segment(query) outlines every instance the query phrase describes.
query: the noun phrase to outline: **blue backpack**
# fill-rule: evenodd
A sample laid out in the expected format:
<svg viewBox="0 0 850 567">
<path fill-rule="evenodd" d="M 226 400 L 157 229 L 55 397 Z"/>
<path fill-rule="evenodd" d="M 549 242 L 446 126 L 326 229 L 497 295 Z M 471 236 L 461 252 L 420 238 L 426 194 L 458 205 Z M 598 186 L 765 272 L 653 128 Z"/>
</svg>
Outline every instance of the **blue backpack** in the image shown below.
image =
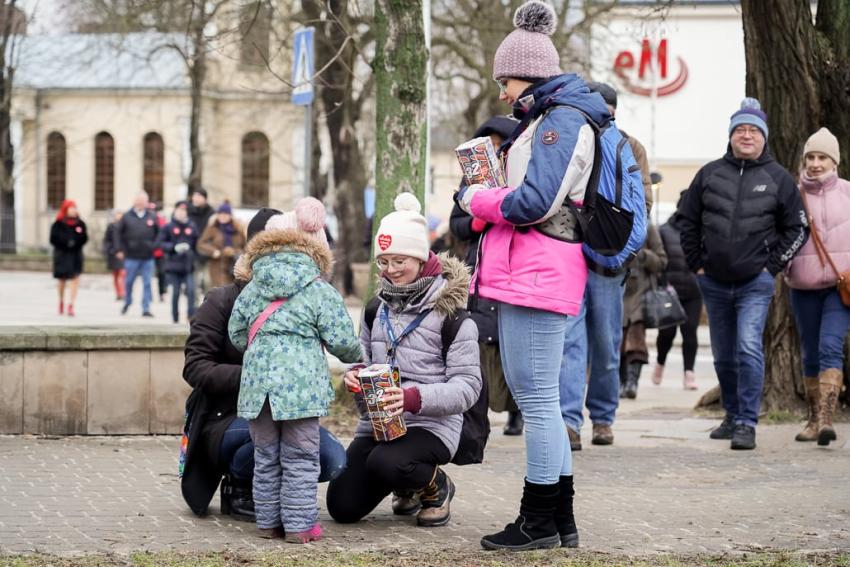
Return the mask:
<svg viewBox="0 0 850 567">
<path fill-rule="evenodd" d="M 550 237 L 571 240 L 564 235 L 579 235 L 579 239 L 583 244 L 583 251 L 590 269 L 604 275 L 613 276 L 623 272 L 637 255 L 645 242 L 647 230 L 647 218 L 644 192 L 640 170 L 627 139 L 611 120 L 602 127 L 580 109 L 568 107 L 582 114 L 595 133 L 594 161 L 581 208 L 578 208 L 568 197 L 555 217 L 535 226 Z"/>
</svg>

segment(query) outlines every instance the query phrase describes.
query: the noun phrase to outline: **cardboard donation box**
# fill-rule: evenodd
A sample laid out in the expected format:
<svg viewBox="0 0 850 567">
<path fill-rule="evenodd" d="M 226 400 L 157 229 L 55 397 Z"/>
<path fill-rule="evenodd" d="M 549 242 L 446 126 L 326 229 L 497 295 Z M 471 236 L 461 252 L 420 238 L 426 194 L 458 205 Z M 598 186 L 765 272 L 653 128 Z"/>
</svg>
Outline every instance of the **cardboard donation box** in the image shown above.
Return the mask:
<svg viewBox="0 0 850 567">
<path fill-rule="evenodd" d="M 402 415 L 388 416 L 385 409 L 384 390 L 392 386 L 400 387 L 400 377 L 398 371 L 393 369 L 389 364 L 375 364 L 360 370 L 359 377 L 363 398 L 366 404 L 369 417 L 372 425 L 374 440 L 379 441 L 390 441 L 398 438 L 406 434 L 406 426 Z"/>
<path fill-rule="evenodd" d="M 482 184 L 489 188 L 504 187 L 506 183 L 505 176 L 495 149 L 488 135 L 470 140 L 455 148 L 456 155 L 466 181 L 466 185 Z"/>
</svg>

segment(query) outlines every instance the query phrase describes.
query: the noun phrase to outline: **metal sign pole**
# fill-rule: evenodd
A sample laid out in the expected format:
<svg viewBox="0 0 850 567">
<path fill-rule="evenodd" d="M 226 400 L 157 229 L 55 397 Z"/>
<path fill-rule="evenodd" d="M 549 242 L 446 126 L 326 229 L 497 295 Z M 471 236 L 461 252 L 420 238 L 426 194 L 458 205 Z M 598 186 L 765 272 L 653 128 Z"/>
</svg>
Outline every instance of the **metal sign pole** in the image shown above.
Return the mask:
<svg viewBox="0 0 850 567">
<path fill-rule="evenodd" d="M 305 105 L 304 132 L 305 132 L 304 162 L 304 179 L 303 196 L 307 197 L 311 196 L 311 186 L 312 142 L 312 104 Z"/>
</svg>

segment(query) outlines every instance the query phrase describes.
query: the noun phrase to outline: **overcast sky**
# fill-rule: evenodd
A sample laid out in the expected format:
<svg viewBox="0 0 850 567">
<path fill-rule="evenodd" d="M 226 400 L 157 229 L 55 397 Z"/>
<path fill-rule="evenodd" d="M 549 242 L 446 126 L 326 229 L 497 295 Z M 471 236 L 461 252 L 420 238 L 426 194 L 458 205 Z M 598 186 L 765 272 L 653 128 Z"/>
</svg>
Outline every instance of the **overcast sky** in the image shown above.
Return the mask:
<svg viewBox="0 0 850 567">
<path fill-rule="evenodd" d="M 18 4 L 27 14 L 30 21 L 28 29 L 28 33 L 33 34 L 53 34 L 62 33 L 68 31 L 65 23 L 60 13 L 60 8 L 62 4 L 62 0 L 19 0 Z"/>
</svg>

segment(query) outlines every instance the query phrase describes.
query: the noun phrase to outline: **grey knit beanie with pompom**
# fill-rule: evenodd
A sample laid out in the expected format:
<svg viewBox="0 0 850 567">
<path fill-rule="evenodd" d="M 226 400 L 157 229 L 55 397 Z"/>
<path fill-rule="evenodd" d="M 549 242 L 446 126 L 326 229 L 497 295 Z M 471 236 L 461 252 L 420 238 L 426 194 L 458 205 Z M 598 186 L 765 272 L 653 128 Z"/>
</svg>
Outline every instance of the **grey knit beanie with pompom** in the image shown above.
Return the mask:
<svg viewBox="0 0 850 567">
<path fill-rule="evenodd" d="M 502 41 L 495 54 L 493 70 L 493 77 L 497 80 L 512 78 L 536 79 L 553 77 L 561 74 L 560 59 L 556 49 L 549 36 L 553 34 L 557 26 L 557 17 L 555 11 L 548 3 L 538 0 L 530 0 L 517 9 L 514 16 L 515 29 Z"/>
</svg>

